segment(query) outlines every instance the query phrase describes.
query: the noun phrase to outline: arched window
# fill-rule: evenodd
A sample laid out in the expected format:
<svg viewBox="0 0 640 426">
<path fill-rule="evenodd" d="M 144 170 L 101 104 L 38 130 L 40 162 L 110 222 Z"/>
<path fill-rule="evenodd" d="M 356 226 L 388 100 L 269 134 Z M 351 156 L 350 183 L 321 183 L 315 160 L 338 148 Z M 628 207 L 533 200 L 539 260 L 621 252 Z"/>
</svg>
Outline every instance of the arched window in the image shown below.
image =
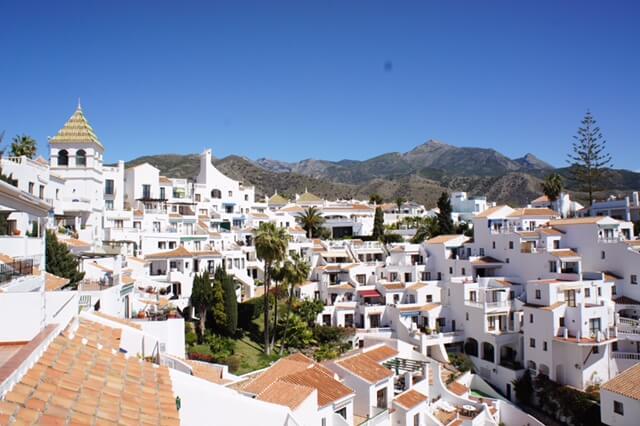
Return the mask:
<svg viewBox="0 0 640 426">
<path fill-rule="evenodd" d="M 221 199 L 221 191 L 218 189 L 213 189 L 211 192 L 211 198 L 216 199 Z"/>
<path fill-rule="evenodd" d="M 494 349 L 494 347 L 491 343 L 487 342 L 483 342 L 482 353 L 482 359 L 483 359 L 490 362 L 495 362 Z"/>
<path fill-rule="evenodd" d="M 67 150 L 60 150 L 58 153 L 58 165 L 61 166 L 68 166 L 68 154 Z"/>
<path fill-rule="evenodd" d="M 86 166 L 86 153 L 85 151 L 81 149 L 76 152 L 76 165 L 79 166 Z"/>
<path fill-rule="evenodd" d="M 464 346 L 464 352 L 468 355 L 476 357 L 478 356 L 478 342 L 477 340 L 472 338 L 468 338 Z"/>
</svg>

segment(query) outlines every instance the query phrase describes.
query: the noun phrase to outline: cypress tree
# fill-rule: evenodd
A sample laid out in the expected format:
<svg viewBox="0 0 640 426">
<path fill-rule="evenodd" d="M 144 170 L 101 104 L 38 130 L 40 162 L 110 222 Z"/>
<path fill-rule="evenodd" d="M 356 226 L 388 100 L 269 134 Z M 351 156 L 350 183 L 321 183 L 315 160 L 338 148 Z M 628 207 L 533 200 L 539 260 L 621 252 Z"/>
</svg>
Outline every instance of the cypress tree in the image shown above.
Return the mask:
<svg viewBox="0 0 640 426">
<path fill-rule="evenodd" d="M 225 334 L 229 336 L 235 336 L 237 331 L 238 313 L 238 309 L 236 291 L 236 283 L 233 277 L 226 273 L 225 269 L 220 269 L 220 278 L 224 295 L 224 310 L 226 317 Z"/>
<path fill-rule="evenodd" d="M 220 275 L 221 268 L 219 267 L 215 270 L 213 283 L 211 281 L 208 273 L 203 273 L 205 286 L 212 286 L 212 294 L 211 311 L 215 328 L 219 331 L 224 329 L 226 326 L 227 318 L 225 312 L 225 303 L 224 292 L 221 280 L 215 279 Z"/>
<path fill-rule="evenodd" d="M 372 236 L 375 240 L 381 240 L 384 235 L 384 214 L 381 207 L 376 207 L 374 219 L 373 231 Z"/>
</svg>

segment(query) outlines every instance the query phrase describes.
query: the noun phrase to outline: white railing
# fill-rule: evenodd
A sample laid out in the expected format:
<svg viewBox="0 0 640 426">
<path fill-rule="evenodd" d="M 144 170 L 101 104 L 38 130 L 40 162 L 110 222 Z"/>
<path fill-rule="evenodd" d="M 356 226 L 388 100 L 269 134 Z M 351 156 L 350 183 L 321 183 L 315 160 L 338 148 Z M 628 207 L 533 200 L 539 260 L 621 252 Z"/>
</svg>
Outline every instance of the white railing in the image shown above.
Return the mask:
<svg viewBox="0 0 640 426">
<path fill-rule="evenodd" d="M 612 357 L 616 359 L 635 360 L 636 360 L 640 361 L 640 353 L 624 352 L 619 352 L 616 351 L 612 352 Z"/>
<path fill-rule="evenodd" d="M 620 317 L 619 320 L 620 324 L 630 326 L 637 327 L 640 325 L 640 321 L 633 319 L 624 317 Z"/>
</svg>

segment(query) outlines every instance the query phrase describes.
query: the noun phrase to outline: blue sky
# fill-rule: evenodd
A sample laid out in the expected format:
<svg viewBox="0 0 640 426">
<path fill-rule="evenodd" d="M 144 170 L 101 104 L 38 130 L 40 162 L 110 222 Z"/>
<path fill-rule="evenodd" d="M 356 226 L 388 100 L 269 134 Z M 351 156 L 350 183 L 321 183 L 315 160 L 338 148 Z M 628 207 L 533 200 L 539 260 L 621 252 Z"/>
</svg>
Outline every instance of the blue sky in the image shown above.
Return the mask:
<svg viewBox="0 0 640 426">
<path fill-rule="evenodd" d="M 395 2 L 391 1 L 219 1 L 215 2 L 111 1 L 23 1 L 0 4 L 0 130 L 6 130 L 5 142 L 18 132 L 32 134 L 45 149 L 47 136 L 53 136 L 72 113 L 79 96 L 87 116 L 105 146 L 107 162 L 158 153 L 192 153 L 210 146 L 217 157 L 233 154 L 293 161 L 311 157 L 335 160 L 346 158 L 363 159 L 390 151 L 407 151 L 432 137 L 457 146 L 492 147 L 513 158 L 531 152 L 556 165 L 563 165 L 581 116 L 590 108 L 601 126 L 617 167 L 639 170 L 640 142 L 640 9 L 638 2 L 544 1 Z"/>
</svg>

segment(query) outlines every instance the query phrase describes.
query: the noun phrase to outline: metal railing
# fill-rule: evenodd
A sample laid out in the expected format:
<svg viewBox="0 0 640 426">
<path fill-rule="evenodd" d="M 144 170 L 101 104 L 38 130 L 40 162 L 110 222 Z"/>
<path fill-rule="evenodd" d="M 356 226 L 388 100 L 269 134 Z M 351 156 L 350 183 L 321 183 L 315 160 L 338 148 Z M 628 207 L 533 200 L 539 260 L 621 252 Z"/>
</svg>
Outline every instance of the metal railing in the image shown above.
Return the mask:
<svg viewBox="0 0 640 426">
<path fill-rule="evenodd" d="M 640 361 L 640 353 L 626 352 L 621 352 L 613 351 L 612 353 L 612 357 L 618 359 L 632 360 L 636 360 Z"/>
<path fill-rule="evenodd" d="M 32 275 L 33 273 L 34 262 L 33 259 L 23 259 L 21 260 L 14 260 L 13 262 L 2 264 L 0 264 L 0 283 L 8 282 L 17 277 L 24 276 Z"/>
</svg>

